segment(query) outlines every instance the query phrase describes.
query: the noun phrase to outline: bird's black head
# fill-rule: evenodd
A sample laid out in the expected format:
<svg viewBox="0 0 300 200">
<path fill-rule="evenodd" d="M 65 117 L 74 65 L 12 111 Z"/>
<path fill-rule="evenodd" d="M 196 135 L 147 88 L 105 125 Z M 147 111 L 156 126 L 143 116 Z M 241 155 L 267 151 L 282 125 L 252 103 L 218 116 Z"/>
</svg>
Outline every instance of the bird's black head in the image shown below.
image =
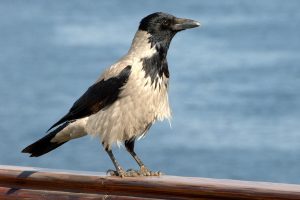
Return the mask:
<svg viewBox="0 0 300 200">
<path fill-rule="evenodd" d="M 200 23 L 196 21 L 188 19 L 178 18 L 172 15 L 160 12 L 156 12 L 156 13 L 151 14 L 142 19 L 140 23 L 139 30 L 146 31 L 159 40 L 164 40 L 169 39 L 171 40 L 176 33 L 183 30 L 191 28 L 197 27 L 201 24 Z"/>
</svg>

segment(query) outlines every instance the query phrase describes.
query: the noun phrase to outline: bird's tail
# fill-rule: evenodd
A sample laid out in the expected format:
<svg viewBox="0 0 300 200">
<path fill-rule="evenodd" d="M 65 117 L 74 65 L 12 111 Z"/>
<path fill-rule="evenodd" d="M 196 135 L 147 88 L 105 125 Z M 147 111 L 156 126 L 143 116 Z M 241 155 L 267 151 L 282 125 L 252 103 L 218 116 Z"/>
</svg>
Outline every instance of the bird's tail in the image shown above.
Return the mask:
<svg viewBox="0 0 300 200">
<path fill-rule="evenodd" d="M 66 127 L 69 125 L 69 122 L 67 122 L 65 123 L 54 130 L 42 138 L 28 146 L 22 150 L 22 153 L 27 153 L 31 154 L 30 157 L 38 157 L 47 153 L 53 150 L 67 142 L 68 141 L 59 142 L 55 142 L 51 141 L 56 135 Z"/>
</svg>

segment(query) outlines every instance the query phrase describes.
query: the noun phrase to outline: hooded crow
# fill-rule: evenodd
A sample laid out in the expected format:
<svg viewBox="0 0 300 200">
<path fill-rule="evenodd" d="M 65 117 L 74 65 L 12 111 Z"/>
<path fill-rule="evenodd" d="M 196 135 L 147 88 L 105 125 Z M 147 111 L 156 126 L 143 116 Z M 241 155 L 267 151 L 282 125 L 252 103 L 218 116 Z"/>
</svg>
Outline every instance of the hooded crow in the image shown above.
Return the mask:
<svg viewBox="0 0 300 200">
<path fill-rule="evenodd" d="M 47 153 L 69 141 L 89 134 L 94 136 L 98 136 L 104 148 L 115 166 L 116 170 L 109 170 L 110 174 L 123 177 L 126 176 L 153 176 L 160 175 L 160 172 L 153 172 L 148 169 L 134 151 L 134 145 L 136 140 L 144 136 L 155 121 L 166 119 L 170 119 L 171 115 L 168 99 L 168 93 L 169 73 L 167 59 L 167 54 L 170 43 L 175 34 L 183 30 L 197 27 L 201 24 L 196 21 L 188 19 L 178 18 L 172 15 L 160 12 L 156 12 L 147 16 L 141 20 L 139 27 L 135 35 L 128 53 L 115 63 L 105 70 L 98 80 L 91 86 L 87 90 L 73 105 L 67 114 L 64 116 L 49 129 L 47 135 L 23 149 L 22 153 L 29 153 L 31 157 L 37 157 Z M 125 144 L 126 149 L 132 156 L 140 167 L 140 170 L 131 170 L 125 171 L 117 161 L 112 152 L 113 144 Z"/>
</svg>

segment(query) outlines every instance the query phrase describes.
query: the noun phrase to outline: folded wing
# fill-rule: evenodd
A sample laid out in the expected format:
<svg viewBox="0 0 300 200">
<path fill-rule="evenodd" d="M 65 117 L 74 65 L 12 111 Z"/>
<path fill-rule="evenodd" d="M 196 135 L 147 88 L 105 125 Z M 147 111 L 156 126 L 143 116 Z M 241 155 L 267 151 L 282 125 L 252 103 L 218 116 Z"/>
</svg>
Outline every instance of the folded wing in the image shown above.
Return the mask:
<svg viewBox="0 0 300 200">
<path fill-rule="evenodd" d="M 131 66 L 129 65 L 123 69 L 120 73 L 115 76 L 105 80 L 103 79 L 90 87 L 88 89 L 73 105 L 67 114 L 52 126 L 50 128 L 48 131 L 57 126 L 65 122 L 71 121 L 89 116 L 96 113 L 102 109 L 113 104 L 117 100 L 122 87 L 126 84 L 131 72 Z"/>
</svg>

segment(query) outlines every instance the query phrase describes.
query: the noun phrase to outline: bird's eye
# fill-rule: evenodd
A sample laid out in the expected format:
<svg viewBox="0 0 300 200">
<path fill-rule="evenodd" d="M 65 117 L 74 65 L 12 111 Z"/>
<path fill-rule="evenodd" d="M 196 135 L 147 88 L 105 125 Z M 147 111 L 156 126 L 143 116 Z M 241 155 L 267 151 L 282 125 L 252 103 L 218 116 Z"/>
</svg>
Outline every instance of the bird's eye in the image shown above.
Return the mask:
<svg viewBox="0 0 300 200">
<path fill-rule="evenodd" d="M 169 21 L 168 20 L 164 20 L 162 23 L 162 25 L 167 26 L 169 25 Z"/>
</svg>

